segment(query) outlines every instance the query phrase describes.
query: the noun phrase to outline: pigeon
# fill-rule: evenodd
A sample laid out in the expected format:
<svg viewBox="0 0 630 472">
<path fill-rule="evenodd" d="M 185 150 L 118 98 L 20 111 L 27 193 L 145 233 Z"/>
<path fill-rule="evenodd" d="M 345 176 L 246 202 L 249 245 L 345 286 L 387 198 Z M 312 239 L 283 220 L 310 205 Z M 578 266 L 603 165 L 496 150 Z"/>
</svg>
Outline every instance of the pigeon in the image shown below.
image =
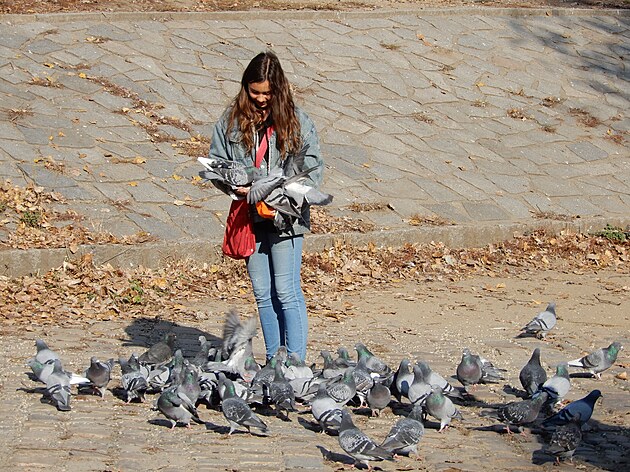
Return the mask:
<svg viewBox="0 0 630 472">
<path fill-rule="evenodd" d="M 374 384 L 374 380 L 366 365 L 367 359 L 366 357 L 362 357 L 354 368 L 350 368 L 355 382 L 356 394 L 360 400 L 360 407 L 366 406 L 366 399 L 368 392 Z"/>
<path fill-rule="evenodd" d="M 323 433 L 328 429 L 333 429 L 338 430 L 341 423 L 341 409 L 343 405 L 336 402 L 333 398 L 329 396 L 326 390 L 326 384 L 320 384 L 317 392 L 311 403 L 311 412 L 321 428 Z"/>
<path fill-rule="evenodd" d="M 582 422 L 579 414 L 577 414 L 567 425 L 558 426 L 552 435 L 548 446 L 546 450 L 556 457 L 556 463 L 559 464 L 562 459 L 568 459 L 572 462 L 573 455 L 582 440 L 582 435 L 581 426 Z"/>
<path fill-rule="evenodd" d="M 387 435 L 381 446 L 394 454 L 403 455 L 409 455 L 412 453 L 418 456 L 418 452 L 417 447 L 419 442 L 424 434 L 424 427 L 422 421 L 422 407 L 416 404 L 407 417 L 402 418 L 396 422 Z"/>
<path fill-rule="evenodd" d="M 111 378 L 111 373 L 115 362 L 113 358 L 111 358 L 106 362 L 101 362 L 95 357 L 91 357 L 90 361 L 90 365 L 85 372 L 85 377 L 88 379 L 95 390 L 102 397 L 104 397 L 107 386 Z"/>
<path fill-rule="evenodd" d="M 340 346 L 337 350 L 338 357 L 334 360 L 335 364 L 343 368 L 356 366 L 357 362 L 351 359 L 347 348 Z"/>
<path fill-rule="evenodd" d="M 252 165 L 244 165 L 235 161 L 229 161 L 205 157 L 198 157 L 197 160 L 207 169 L 199 172 L 199 176 L 204 179 L 209 180 L 218 188 L 225 193 L 229 194 L 236 188 L 250 185 L 254 178 L 256 167 Z"/>
<path fill-rule="evenodd" d="M 342 378 L 338 381 L 333 382 L 327 385 L 326 389 L 329 395 L 338 403 L 345 406 L 356 394 L 356 386 L 352 372 L 354 368 L 350 367 L 344 371 Z"/>
<path fill-rule="evenodd" d="M 371 353 L 364 344 L 360 343 L 355 344 L 355 348 L 358 354 L 358 359 L 365 358 L 366 368 L 372 373 L 378 374 L 380 376 L 384 377 L 388 376 L 391 372 L 391 368 L 379 358 Z"/>
<path fill-rule="evenodd" d="M 157 408 L 171 423 L 171 429 L 175 428 L 177 423 L 181 423 L 189 428 L 191 419 L 200 424 L 205 424 L 199 417 L 197 411 L 191 400 L 175 386 L 166 389 L 161 393 L 157 400 Z"/>
<path fill-rule="evenodd" d="M 379 383 L 374 383 L 371 389 L 368 391 L 366 400 L 369 407 L 371 411 L 371 416 L 380 416 L 381 411 L 388 406 L 391 400 L 391 393 L 389 388 L 383 384 Z"/>
<path fill-rule="evenodd" d="M 337 364 L 330 353 L 325 350 L 320 351 L 320 356 L 324 359 L 324 364 L 321 375 L 325 378 L 330 379 L 339 377 L 343 375 L 345 370 L 351 366 L 341 366 Z"/>
<path fill-rule="evenodd" d="M 51 350 L 43 340 L 37 339 L 35 342 L 37 352 L 34 358 L 36 361 L 43 365 L 49 361 L 53 361 L 60 358 L 57 353 Z"/>
<path fill-rule="evenodd" d="M 569 423 L 575 418 L 579 416 L 581 426 L 584 424 L 591 418 L 594 408 L 596 402 L 602 395 L 601 391 L 596 389 L 592 391 L 586 396 L 569 404 L 555 414 L 543 421 L 542 426 L 546 428 L 565 425 Z"/>
<path fill-rule="evenodd" d="M 261 366 L 257 362 L 252 354 L 245 358 L 245 359 L 241 373 L 242 378 L 246 383 L 251 384 L 257 373 L 261 370 Z"/>
<path fill-rule="evenodd" d="M 555 302 L 550 302 L 545 311 L 538 313 L 526 326 L 521 329 L 521 335 L 533 335 L 540 339 L 544 339 L 547 334 L 556 324 L 557 320 L 555 310 L 556 306 Z"/>
<path fill-rule="evenodd" d="M 591 373 L 597 380 L 601 379 L 601 373 L 611 367 L 617 359 L 618 354 L 624 347 L 618 342 L 614 342 L 606 348 L 601 348 L 581 358 L 573 360 L 567 363 L 571 367 L 576 367 L 584 369 Z"/>
<path fill-rule="evenodd" d="M 411 367 L 411 363 L 409 359 L 402 359 L 396 372 L 394 377 L 395 393 L 397 399 L 400 403 L 403 397 L 408 398 L 408 391 L 410 386 L 414 379 L 414 375 Z"/>
<path fill-rule="evenodd" d="M 566 363 L 562 363 L 556 366 L 556 374 L 544 382 L 538 393 L 534 394 L 534 396 L 541 392 L 547 392 L 549 402 L 559 404 L 570 390 L 570 379 L 568 371 L 568 367 Z"/>
<path fill-rule="evenodd" d="M 197 371 L 190 368 L 186 368 L 181 383 L 176 386 L 178 393 L 183 393 L 190 401 L 191 405 L 196 405 L 201 395 L 201 387 L 199 381 L 199 375 Z"/>
<path fill-rule="evenodd" d="M 502 373 L 506 370 L 496 368 L 490 361 L 479 356 L 471 354 L 470 350 L 467 347 L 463 352 L 462 358 L 457 368 L 456 374 L 458 379 L 464 386 L 467 392 L 468 387 L 474 386 L 480 383 L 496 383 L 504 379 Z"/>
<path fill-rule="evenodd" d="M 268 432 L 268 427 L 251 409 L 244 399 L 237 396 L 233 382 L 229 379 L 222 379 L 221 381 L 225 388 L 221 405 L 221 409 L 230 426 L 229 435 L 231 435 L 234 431 L 240 427 L 245 427 L 251 433 L 252 427 L 264 435 Z"/>
<path fill-rule="evenodd" d="M 408 390 L 408 397 L 410 402 L 414 405 L 424 405 L 427 398 L 431 393 L 432 387 L 427 381 L 426 377 L 428 373 L 424 367 L 416 363 L 413 367 L 414 378 Z"/>
<path fill-rule="evenodd" d="M 164 364 L 170 361 L 173 355 L 173 353 L 176 337 L 175 333 L 170 332 L 164 336 L 163 340 L 153 345 L 138 358 L 139 363 L 154 365 L 159 365 Z"/>
<path fill-rule="evenodd" d="M 284 376 L 281 365 L 278 361 L 275 365 L 275 376 L 269 387 L 269 395 L 270 403 L 276 406 L 276 416 L 280 416 L 283 409 L 286 413 L 286 418 L 288 419 L 290 411 L 296 411 L 295 404 L 295 396 L 293 388 Z"/>
<path fill-rule="evenodd" d="M 307 379 L 313 377 L 313 373 L 310 367 L 307 366 L 298 353 L 293 352 L 288 355 L 286 363 L 286 369 L 285 376 L 287 380 L 293 380 L 299 378 Z"/>
<path fill-rule="evenodd" d="M 438 432 L 442 432 L 449 426 L 451 419 L 463 419 L 460 411 L 455 406 L 449 398 L 442 393 L 442 389 L 438 386 L 434 385 L 430 394 L 425 401 L 425 408 L 427 413 L 440 421 L 440 428 Z"/>
<path fill-rule="evenodd" d="M 369 471 L 372 468 L 368 461 L 393 460 L 393 454 L 377 444 L 358 428 L 354 424 L 348 410 L 344 408 L 342 411 L 341 424 L 339 430 L 338 441 L 341 448 L 355 460 L 355 463 L 363 463 L 367 465 Z"/>
<path fill-rule="evenodd" d="M 43 364 L 36 360 L 36 358 L 32 358 L 27 361 L 27 365 L 31 368 L 32 372 L 39 381 L 45 384 L 49 375 L 54 371 L 54 361 L 59 360 L 58 358 L 50 359 Z M 90 380 L 84 376 L 69 372 L 63 370 L 70 378 L 70 385 L 76 385 L 89 384 Z"/>
<path fill-rule="evenodd" d="M 441 387 L 444 394 L 452 398 L 463 399 L 463 397 L 459 391 L 454 387 L 443 377 L 438 373 L 432 370 L 426 362 L 422 361 L 418 361 L 416 365 L 420 365 L 424 369 L 426 381 L 431 385 L 437 385 Z"/>
<path fill-rule="evenodd" d="M 61 362 L 59 359 L 52 360 L 53 366 L 53 370 L 47 378 L 46 381 L 46 389 L 48 394 L 59 411 L 71 411 L 70 402 L 71 395 L 70 386 L 70 376 L 63 370 Z"/>
<path fill-rule="evenodd" d="M 538 391 L 547 379 L 547 374 L 545 370 L 541 365 L 540 360 L 540 348 L 535 348 L 528 362 L 520 371 L 519 376 L 520 381 L 528 396 L 531 397 L 534 393 Z"/>
<path fill-rule="evenodd" d="M 210 354 L 212 346 L 205 336 L 201 335 L 198 337 L 200 344 L 200 350 L 196 353 L 194 358 L 192 359 L 191 364 L 200 368 L 203 368 L 210 359 Z"/>
<path fill-rule="evenodd" d="M 121 385 L 125 393 L 126 401 L 128 403 L 132 400 L 137 399 L 142 403 L 144 400 L 144 396 L 149 387 L 146 376 L 141 369 L 138 358 L 135 354 L 132 354 L 128 360 L 123 359 L 119 359 L 122 372 L 121 381 Z"/>
<path fill-rule="evenodd" d="M 253 356 L 253 348 L 252 341 L 257 332 L 257 321 L 256 317 L 252 317 L 242 322 L 238 314 L 235 310 L 231 310 L 227 314 L 223 329 L 222 351 L 223 359 L 221 362 L 217 362 L 211 361 L 206 364 L 205 371 L 222 371 L 237 374 L 242 378 L 247 376 L 245 365 L 247 359 Z"/>
<path fill-rule="evenodd" d="M 521 434 L 525 436 L 525 432 L 522 426 L 532 423 L 537 419 L 538 415 L 548 396 L 544 391 L 541 394 L 529 399 L 511 402 L 501 406 L 494 412 L 482 411 L 481 416 L 494 416 L 504 423 L 508 434 L 512 434 L 510 425 L 517 426 Z"/>
</svg>

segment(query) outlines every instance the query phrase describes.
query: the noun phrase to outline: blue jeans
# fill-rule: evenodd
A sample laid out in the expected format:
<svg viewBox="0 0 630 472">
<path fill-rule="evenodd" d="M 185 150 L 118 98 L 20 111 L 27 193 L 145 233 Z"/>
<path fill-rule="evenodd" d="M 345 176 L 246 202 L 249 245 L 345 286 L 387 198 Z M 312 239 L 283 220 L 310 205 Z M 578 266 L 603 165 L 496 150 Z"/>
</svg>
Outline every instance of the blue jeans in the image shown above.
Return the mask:
<svg viewBox="0 0 630 472">
<path fill-rule="evenodd" d="M 288 353 L 296 352 L 304 361 L 306 355 L 306 348 L 308 325 L 306 305 L 301 286 L 301 265 L 303 242 L 303 236 L 281 237 L 275 232 L 256 230 L 256 252 L 246 260 L 246 264 L 257 305 L 266 347 L 266 356 L 269 360 L 276 352 L 280 346 L 286 346 Z"/>
</svg>

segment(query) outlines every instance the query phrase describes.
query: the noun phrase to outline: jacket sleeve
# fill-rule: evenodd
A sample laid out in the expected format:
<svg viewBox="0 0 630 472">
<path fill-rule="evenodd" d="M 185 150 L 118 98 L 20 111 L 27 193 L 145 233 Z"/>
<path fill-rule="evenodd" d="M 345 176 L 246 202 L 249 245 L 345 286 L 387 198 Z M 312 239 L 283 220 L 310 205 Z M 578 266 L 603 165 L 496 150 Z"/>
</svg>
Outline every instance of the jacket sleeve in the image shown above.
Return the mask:
<svg viewBox="0 0 630 472">
<path fill-rule="evenodd" d="M 320 144 L 318 134 L 314 124 L 311 119 L 304 115 L 301 126 L 302 142 L 304 146 L 309 145 L 304 160 L 304 170 L 313 167 L 317 167 L 317 169 L 310 173 L 307 180 L 307 184 L 316 188 L 319 188 L 322 182 L 323 178 L 324 163 L 321 155 Z"/>
<path fill-rule="evenodd" d="M 215 124 L 213 130 L 213 134 L 210 146 L 209 158 L 229 163 L 234 160 L 231 154 L 227 134 L 227 118 L 225 112 Z M 232 193 L 232 189 L 221 181 L 215 180 L 211 180 L 217 189 L 228 195 Z"/>
</svg>

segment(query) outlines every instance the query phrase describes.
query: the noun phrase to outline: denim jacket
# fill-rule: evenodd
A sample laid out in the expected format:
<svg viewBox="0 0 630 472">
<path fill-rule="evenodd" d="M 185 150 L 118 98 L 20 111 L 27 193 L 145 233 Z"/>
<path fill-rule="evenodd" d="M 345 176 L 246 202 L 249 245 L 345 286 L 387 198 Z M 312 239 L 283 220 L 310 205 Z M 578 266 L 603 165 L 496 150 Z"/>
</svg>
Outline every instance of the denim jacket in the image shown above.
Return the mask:
<svg viewBox="0 0 630 472">
<path fill-rule="evenodd" d="M 215 125 L 209 153 L 210 158 L 236 162 L 246 165 L 252 165 L 255 159 L 255 150 L 248 153 L 242 139 L 242 134 L 236 125 L 229 129 L 229 107 Z M 296 107 L 296 114 L 300 124 L 302 145 L 309 145 L 304 161 L 304 169 L 317 166 L 318 168 L 309 174 L 306 184 L 318 188 L 321 184 L 323 176 L 323 161 L 320 154 L 320 147 L 318 135 L 313 122 L 300 108 Z M 262 174 L 266 175 L 268 171 L 281 166 L 281 155 L 276 146 L 276 133 L 274 132 L 270 138 L 268 156 L 269 162 L 268 167 L 264 161 L 261 167 Z M 310 212 L 308 206 L 305 202 L 302 213 L 302 220 L 297 220 L 292 227 L 279 234 L 286 236 L 303 234 L 310 230 Z M 252 214 L 254 218 L 254 223 L 264 221 L 254 210 Z"/>
</svg>

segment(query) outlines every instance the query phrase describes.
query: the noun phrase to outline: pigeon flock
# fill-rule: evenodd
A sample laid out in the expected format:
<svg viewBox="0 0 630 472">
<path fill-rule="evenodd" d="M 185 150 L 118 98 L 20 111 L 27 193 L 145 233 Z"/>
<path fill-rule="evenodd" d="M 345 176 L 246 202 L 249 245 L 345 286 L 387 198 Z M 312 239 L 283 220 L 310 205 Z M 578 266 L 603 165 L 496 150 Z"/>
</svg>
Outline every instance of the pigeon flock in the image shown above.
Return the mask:
<svg viewBox="0 0 630 472">
<path fill-rule="evenodd" d="M 199 336 L 199 348 L 194 357 L 186 358 L 176 346 L 176 335 L 170 332 L 140 355 L 104 361 L 92 357 L 84 373 L 79 375 L 65 371 L 60 357 L 39 338 L 35 343 L 37 353 L 26 362 L 32 371 L 31 378 L 45 384 L 44 396 L 61 411 L 71 411 L 72 389 L 105 397 L 116 364 L 120 365 L 120 387 L 112 390 L 123 402 L 145 402 L 147 394 L 154 394 L 153 407 L 170 422 L 171 428 L 180 425 L 191 428 L 191 422 L 206 424 L 197 409 L 201 404 L 221 411 L 229 428 L 228 435 L 238 431 L 261 436 L 270 435 L 270 429 L 260 416 L 271 412 L 286 422 L 299 411 L 312 413 L 313 425 L 324 434 L 336 435 L 340 447 L 357 464 L 364 464 L 371 470 L 370 461 L 394 461 L 398 455 L 417 455 L 429 416 L 439 422 L 439 433 L 446 431 L 453 420 L 463 420 L 466 405 L 475 400 L 473 392 L 482 384 L 504 382 L 506 370 L 497 367 L 490 361 L 465 349 L 453 376 L 463 387 L 454 386 L 422 360 L 402 359 L 395 370 L 359 342 L 355 344 L 356 357 L 341 346 L 334 355 L 325 350 L 320 351 L 321 363 L 309 366 L 297 356 L 282 348 L 262 367 L 253 356 L 252 341 L 258 330 L 255 316 L 243 321 L 234 310 L 226 315 L 221 342 L 210 342 L 203 336 Z M 519 373 L 523 399 L 481 411 L 480 415 L 496 419 L 509 435 L 513 427 L 525 435 L 524 427 L 537 423 L 547 441 L 546 451 L 557 459 L 571 459 L 582 438 L 582 426 L 590 419 L 601 392 L 595 389 L 585 397 L 565 405 L 563 401 L 572 386 L 568 368 L 579 368 L 597 378 L 614 364 L 622 347 L 619 342 L 615 342 L 582 358 L 557 364 L 555 374 L 549 378 L 541 363 L 541 350 L 537 347 Z M 354 424 L 353 415 L 365 411 L 371 416 L 378 416 L 384 408 L 396 405 L 395 413 L 405 412 L 395 423 L 383 441 L 375 441 Z M 542 338 L 555 324 L 555 303 L 550 303 L 546 310 L 535 317 L 523 330 L 531 336 Z"/>
</svg>

